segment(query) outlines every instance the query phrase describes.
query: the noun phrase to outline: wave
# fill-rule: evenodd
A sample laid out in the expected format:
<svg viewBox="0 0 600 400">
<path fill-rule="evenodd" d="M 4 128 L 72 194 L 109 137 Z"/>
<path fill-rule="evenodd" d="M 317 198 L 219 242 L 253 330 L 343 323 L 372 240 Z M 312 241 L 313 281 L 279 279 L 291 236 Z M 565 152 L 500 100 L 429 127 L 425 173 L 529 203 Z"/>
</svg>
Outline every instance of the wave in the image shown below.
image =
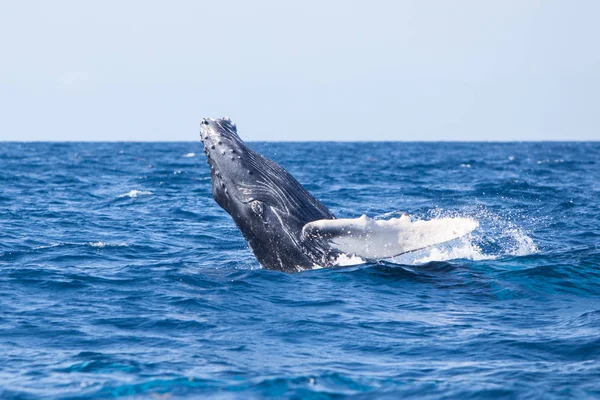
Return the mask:
<svg viewBox="0 0 600 400">
<path fill-rule="evenodd" d="M 292 274 L 262 269 L 229 215 L 213 201 L 209 169 L 199 158 L 200 143 L 110 144 L 46 144 L 0 145 L 0 166 L 0 226 L 3 232 L 0 241 L 0 360 L 5 378 L 0 386 L 0 398 L 191 398 L 208 397 L 406 398 L 561 397 L 591 398 L 597 393 L 600 316 L 600 210 L 598 206 L 600 145 L 596 144 L 342 144 L 256 144 L 257 149 L 266 149 L 338 217 L 355 217 L 360 212 L 379 219 L 400 218 L 404 212 L 421 221 L 458 217 L 475 219 L 480 226 L 466 236 L 388 260 L 373 262 L 347 256 L 340 258 L 338 267 Z M 183 157 L 193 151 L 196 158 Z"/>
<path fill-rule="evenodd" d="M 153 192 L 149 191 L 137 190 L 132 190 L 128 192 L 123 194 L 118 195 L 117 198 L 125 198 L 123 197 L 135 198 L 141 196 L 146 196 L 153 195 Z"/>
<path fill-rule="evenodd" d="M 43 245 L 34 247 L 34 250 L 41 250 L 48 249 L 56 247 L 73 246 L 89 246 L 94 248 L 115 247 L 128 247 L 128 243 L 110 243 L 99 241 L 95 242 L 71 243 L 53 243 L 49 245 Z"/>
<path fill-rule="evenodd" d="M 97 248 L 114 247 L 125 247 L 129 246 L 125 243 L 119 243 L 115 244 L 98 241 L 99 242 L 90 242 L 86 244 L 89 245 L 89 246 Z"/>
</svg>

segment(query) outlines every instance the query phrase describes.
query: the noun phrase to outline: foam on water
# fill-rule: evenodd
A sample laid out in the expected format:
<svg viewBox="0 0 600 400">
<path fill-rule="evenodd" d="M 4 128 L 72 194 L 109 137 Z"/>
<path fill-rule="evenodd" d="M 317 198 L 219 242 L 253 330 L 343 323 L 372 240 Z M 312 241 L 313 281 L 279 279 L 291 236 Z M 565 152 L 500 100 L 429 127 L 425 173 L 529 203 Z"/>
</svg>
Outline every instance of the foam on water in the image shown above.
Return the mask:
<svg viewBox="0 0 600 400">
<path fill-rule="evenodd" d="M 447 261 L 459 259 L 476 260 L 481 260 L 494 259 L 498 256 L 484 254 L 480 247 L 472 242 L 472 236 L 469 235 L 444 244 L 438 245 L 409 254 L 404 255 L 394 258 L 393 261 L 402 264 L 422 264 L 434 261 Z"/>
<path fill-rule="evenodd" d="M 154 193 L 150 191 L 136 190 L 132 190 L 126 193 L 122 194 L 121 194 L 116 197 L 121 198 L 127 197 L 134 198 L 141 196 L 146 196 L 151 195 Z"/>
<path fill-rule="evenodd" d="M 364 264 L 365 260 L 360 257 L 353 255 L 349 255 L 341 253 L 337 258 L 334 263 L 334 266 L 350 266 Z"/>
<path fill-rule="evenodd" d="M 37 250 L 49 249 L 50 248 L 61 246 L 61 244 L 57 243 L 51 243 L 53 244 L 45 245 L 35 246 L 34 249 Z"/>
<path fill-rule="evenodd" d="M 401 264 L 421 264 L 433 261 L 447 261 L 459 259 L 478 260 L 491 260 L 507 256 L 526 256 L 536 253 L 538 249 L 533 240 L 524 230 L 509 219 L 495 214 L 482 207 L 474 210 L 470 209 L 457 211 L 436 209 L 430 210 L 428 214 L 437 216 L 433 219 L 465 217 L 474 219 L 479 223 L 479 227 L 471 233 L 460 238 L 392 258 L 393 262 Z M 494 249 L 487 252 L 482 248 L 487 243 L 495 243 Z"/>
<path fill-rule="evenodd" d="M 107 243 L 100 241 L 96 242 L 91 242 L 87 243 L 89 246 L 97 248 L 114 247 L 126 247 L 129 246 L 125 243 L 115 243 L 117 244 L 111 243 Z"/>
</svg>

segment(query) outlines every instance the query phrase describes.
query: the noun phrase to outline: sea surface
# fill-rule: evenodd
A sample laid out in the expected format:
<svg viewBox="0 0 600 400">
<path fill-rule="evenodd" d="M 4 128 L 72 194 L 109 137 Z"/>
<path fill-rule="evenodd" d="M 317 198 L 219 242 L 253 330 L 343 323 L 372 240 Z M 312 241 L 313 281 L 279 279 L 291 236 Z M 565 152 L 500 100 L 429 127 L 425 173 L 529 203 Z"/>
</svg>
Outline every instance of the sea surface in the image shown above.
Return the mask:
<svg viewBox="0 0 600 400">
<path fill-rule="evenodd" d="M 211 194 L 209 170 L 199 141 L 187 143 L 0 143 L 0 399 L 66 398 L 71 399 L 118 398 L 168 399 L 191 398 L 375 398 L 458 399 L 481 398 L 600 398 L 600 143 L 251 143 L 252 147 L 279 162 L 339 217 L 391 218 L 407 214 L 414 220 L 458 216 L 475 218 L 481 226 L 467 237 L 387 261 L 289 274 L 261 269 L 229 215 L 214 202 Z"/>
</svg>

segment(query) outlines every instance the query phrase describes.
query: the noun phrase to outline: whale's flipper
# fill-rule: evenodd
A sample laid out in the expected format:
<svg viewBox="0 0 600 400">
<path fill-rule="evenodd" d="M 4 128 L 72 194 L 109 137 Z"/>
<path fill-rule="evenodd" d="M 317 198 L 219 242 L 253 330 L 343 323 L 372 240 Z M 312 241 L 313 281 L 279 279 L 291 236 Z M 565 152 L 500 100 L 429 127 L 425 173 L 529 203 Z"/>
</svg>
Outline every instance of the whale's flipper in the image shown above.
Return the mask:
<svg viewBox="0 0 600 400">
<path fill-rule="evenodd" d="M 468 234 L 478 227 L 478 222 L 470 218 L 443 218 L 426 221 L 422 220 L 413 221 L 406 215 L 388 220 L 374 220 L 363 215 L 359 218 L 351 219 L 326 219 L 314 221 L 303 226 L 302 237 L 316 237 L 328 241 L 331 246 L 345 253 L 368 259 L 381 259 L 388 258 L 452 240 Z"/>
</svg>

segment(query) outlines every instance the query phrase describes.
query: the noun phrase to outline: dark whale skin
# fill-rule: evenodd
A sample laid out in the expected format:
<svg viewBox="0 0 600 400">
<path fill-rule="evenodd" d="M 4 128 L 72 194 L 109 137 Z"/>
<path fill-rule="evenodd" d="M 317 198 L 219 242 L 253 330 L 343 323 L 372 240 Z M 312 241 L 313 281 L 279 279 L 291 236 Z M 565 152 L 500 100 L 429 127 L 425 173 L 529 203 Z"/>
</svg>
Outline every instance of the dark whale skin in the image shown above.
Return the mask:
<svg viewBox="0 0 600 400">
<path fill-rule="evenodd" d="M 324 219 L 336 218 L 322 203 L 315 198 L 290 174 L 278 164 L 249 148 L 238 135 L 236 125 L 228 118 L 213 119 L 205 118 L 201 122 L 200 135 L 211 171 L 212 193 L 215 200 L 223 209 L 229 213 L 246 240 L 251 250 L 263 268 L 288 272 L 295 272 L 313 268 L 330 266 L 337 258 L 339 252 L 331 248 L 322 240 L 316 237 L 302 237 L 302 228 L 309 222 Z"/>
</svg>

